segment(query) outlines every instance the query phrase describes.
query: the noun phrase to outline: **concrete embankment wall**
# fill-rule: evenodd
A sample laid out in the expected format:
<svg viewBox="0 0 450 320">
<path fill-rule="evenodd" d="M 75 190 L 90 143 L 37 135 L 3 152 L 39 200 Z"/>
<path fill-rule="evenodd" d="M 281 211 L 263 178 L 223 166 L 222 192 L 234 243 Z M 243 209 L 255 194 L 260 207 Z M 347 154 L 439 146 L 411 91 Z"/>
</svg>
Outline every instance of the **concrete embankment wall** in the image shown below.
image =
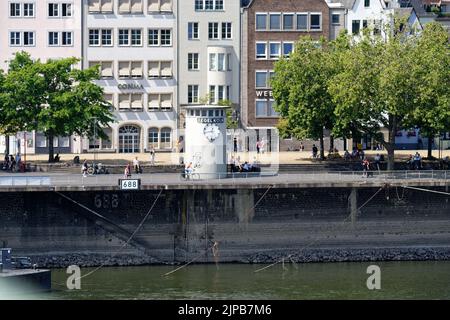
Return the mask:
<svg viewBox="0 0 450 320">
<path fill-rule="evenodd" d="M 127 246 L 122 247 L 149 211 L 160 191 L 118 192 L 77 192 L 60 194 L 53 192 L 0 193 L 0 241 L 13 248 L 15 255 L 30 255 L 40 266 L 97 265 L 105 262 L 109 265 L 129 265 L 155 263 L 212 262 L 272 262 L 286 256 L 295 261 L 350 261 L 375 260 L 450 259 L 450 207 L 447 195 L 399 188 L 334 188 L 231 190 L 164 190 L 141 229 Z M 436 191 L 447 191 L 443 188 L 432 188 Z M 211 249 L 216 241 L 216 250 Z"/>
</svg>

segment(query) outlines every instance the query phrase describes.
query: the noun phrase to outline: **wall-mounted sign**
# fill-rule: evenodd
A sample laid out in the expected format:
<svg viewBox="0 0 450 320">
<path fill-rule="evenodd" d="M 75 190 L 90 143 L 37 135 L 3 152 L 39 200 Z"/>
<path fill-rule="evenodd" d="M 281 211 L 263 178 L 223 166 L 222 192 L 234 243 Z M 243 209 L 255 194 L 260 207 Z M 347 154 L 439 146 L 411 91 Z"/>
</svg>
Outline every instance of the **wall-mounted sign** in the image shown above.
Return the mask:
<svg viewBox="0 0 450 320">
<path fill-rule="evenodd" d="M 198 118 L 197 121 L 199 123 L 209 124 L 218 123 L 224 123 L 224 118 Z"/>
<path fill-rule="evenodd" d="M 140 179 L 119 179 L 119 186 L 121 190 L 138 190 L 140 189 L 141 181 Z"/>
<path fill-rule="evenodd" d="M 259 98 L 271 98 L 273 97 L 272 90 L 256 90 L 256 97 Z"/>
<path fill-rule="evenodd" d="M 118 89 L 123 90 L 143 90 L 144 88 L 145 87 L 141 84 L 118 84 Z"/>
</svg>

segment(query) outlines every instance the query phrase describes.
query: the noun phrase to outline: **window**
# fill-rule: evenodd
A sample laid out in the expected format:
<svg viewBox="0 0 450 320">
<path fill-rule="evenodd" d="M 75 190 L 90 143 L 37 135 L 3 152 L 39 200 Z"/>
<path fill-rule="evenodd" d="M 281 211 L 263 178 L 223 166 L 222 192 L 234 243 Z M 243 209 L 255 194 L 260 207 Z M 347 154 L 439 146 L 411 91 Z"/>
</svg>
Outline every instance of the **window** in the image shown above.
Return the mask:
<svg viewBox="0 0 450 320">
<path fill-rule="evenodd" d="M 265 13 L 257 13 L 256 16 L 256 30 L 266 30 L 267 28 L 267 14 Z"/>
<path fill-rule="evenodd" d="M 26 46 L 34 46 L 35 33 L 33 32 L 24 32 L 23 35 L 23 45 Z"/>
<path fill-rule="evenodd" d="M 92 67 L 98 65 L 100 66 L 100 70 L 101 78 L 112 78 L 114 77 L 113 72 L 113 62 L 111 61 L 90 61 L 89 63 L 89 67 Z"/>
<path fill-rule="evenodd" d="M 256 117 L 266 117 L 267 115 L 267 100 L 256 100 L 255 106 L 256 108 Z"/>
<path fill-rule="evenodd" d="M 219 37 L 218 28 L 219 30 L 219 24 L 216 22 L 208 23 L 208 38 L 211 39 L 218 39 Z"/>
<path fill-rule="evenodd" d="M 64 17 L 71 17 L 72 15 L 72 4 L 70 3 L 62 3 L 61 6 L 61 16 Z"/>
<path fill-rule="evenodd" d="M 303 14 L 297 14 L 297 30 L 302 30 L 300 31 L 307 30 L 308 30 L 308 27 L 307 14 Z"/>
<path fill-rule="evenodd" d="M 143 108 L 143 95 L 141 94 L 119 94 L 119 110 L 122 111 L 141 111 Z"/>
<path fill-rule="evenodd" d="M 88 5 L 89 9 L 88 9 L 90 13 L 113 13 L 113 0 L 89 0 Z"/>
<path fill-rule="evenodd" d="M 360 30 L 360 20 L 353 20 L 352 23 L 352 34 L 359 34 Z"/>
<path fill-rule="evenodd" d="M 189 53 L 188 56 L 188 70 L 192 71 L 196 70 L 195 71 L 199 70 L 199 54 L 197 53 Z"/>
<path fill-rule="evenodd" d="M 288 57 L 293 50 L 294 46 L 295 45 L 291 42 L 283 42 L 283 55 L 284 57 Z"/>
<path fill-rule="evenodd" d="M 21 15 L 20 3 L 10 3 L 10 16 L 13 17 L 20 17 Z"/>
<path fill-rule="evenodd" d="M 173 61 L 162 61 L 160 62 L 161 76 L 163 78 L 171 78 L 173 77 L 172 62 Z"/>
<path fill-rule="evenodd" d="M 205 0 L 205 10 L 214 10 L 214 0 Z"/>
<path fill-rule="evenodd" d="M 216 71 L 217 69 L 217 55 L 215 53 L 211 53 L 209 56 L 209 71 Z"/>
<path fill-rule="evenodd" d="M 143 12 L 143 4 L 142 0 L 118 0 L 119 4 L 119 13 L 122 14 L 139 14 Z"/>
<path fill-rule="evenodd" d="M 222 53 L 219 53 L 218 56 L 218 71 L 226 71 L 226 58 L 225 60 L 226 55 Z"/>
<path fill-rule="evenodd" d="M 198 22 L 189 22 L 188 25 L 188 39 L 191 40 L 195 39 L 199 39 L 199 26 Z"/>
<path fill-rule="evenodd" d="M 280 115 L 275 111 L 274 107 L 275 105 L 275 101 L 273 100 L 269 100 L 268 103 L 268 116 L 271 117 L 277 117 Z"/>
<path fill-rule="evenodd" d="M 148 0 L 148 12 L 152 13 L 153 12 L 164 12 L 162 13 L 168 12 L 172 12 L 172 0 Z"/>
<path fill-rule="evenodd" d="M 270 45 L 270 59 L 279 59 L 281 55 L 281 44 L 279 43 L 275 43 L 271 42 Z"/>
<path fill-rule="evenodd" d="M 267 71 L 263 70 L 265 71 L 256 71 L 256 78 L 255 76 L 256 85 L 255 83 L 256 88 L 267 88 Z"/>
<path fill-rule="evenodd" d="M 228 71 L 232 71 L 232 56 L 231 54 L 227 54 L 227 69 Z"/>
<path fill-rule="evenodd" d="M 209 91 L 209 103 L 211 104 L 215 104 L 216 102 L 216 86 L 212 85 L 214 86 L 210 86 Z"/>
<path fill-rule="evenodd" d="M 130 6 L 131 6 L 130 12 L 134 14 L 144 13 L 143 12 L 143 5 L 142 0 L 131 0 Z"/>
<path fill-rule="evenodd" d="M 20 32 L 10 32 L 10 46 L 20 46 L 21 42 L 20 41 Z"/>
<path fill-rule="evenodd" d="M 269 16 L 270 30 L 281 30 L 281 14 L 274 14 L 270 13 Z"/>
<path fill-rule="evenodd" d="M 283 30 L 293 30 L 294 28 L 294 15 L 292 14 L 283 14 Z"/>
<path fill-rule="evenodd" d="M 370 7 L 370 0 L 364 0 L 364 7 L 367 7 L 365 8 Z"/>
<path fill-rule="evenodd" d="M 165 128 L 161 129 L 161 135 L 160 148 L 163 149 L 170 149 L 171 147 L 171 131 L 173 131 L 169 128 Z"/>
<path fill-rule="evenodd" d="M 161 32 L 161 46 L 170 46 L 172 45 L 171 40 L 171 29 L 162 29 Z"/>
<path fill-rule="evenodd" d="M 159 111 L 161 108 L 161 111 L 168 111 L 172 109 L 173 107 L 172 97 L 172 93 L 153 93 L 148 95 L 148 110 L 151 111 Z"/>
<path fill-rule="evenodd" d="M 58 46 L 59 44 L 59 33 L 57 32 L 49 32 L 49 36 L 48 41 L 49 46 Z"/>
<path fill-rule="evenodd" d="M 159 132 L 158 128 L 150 128 L 148 134 L 148 139 L 149 147 L 158 148 L 159 138 Z"/>
<path fill-rule="evenodd" d="M 23 12 L 23 16 L 26 17 L 34 17 L 34 3 L 24 3 L 23 5 L 24 7 Z"/>
<path fill-rule="evenodd" d="M 225 1 L 221 0 L 216 0 L 215 3 L 215 10 L 223 10 L 224 8 L 224 4 L 223 2 Z"/>
<path fill-rule="evenodd" d="M 259 43 L 256 43 L 256 58 L 259 59 L 267 59 L 267 43 L 263 42 Z"/>
<path fill-rule="evenodd" d="M 221 85 L 219 85 L 218 88 L 218 100 L 219 102 L 224 100 L 226 99 L 225 90 L 226 87 Z M 219 110 L 216 110 L 216 114 L 218 111 Z"/>
<path fill-rule="evenodd" d="M 142 30 L 138 29 L 131 29 L 131 45 L 134 46 L 141 46 L 142 44 Z"/>
<path fill-rule="evenodd" d="M 58 3 L 49 3 L 48 6 L 48 16 L 51 17 L 57 17 L 59 16 Z"/>
<path fill-rule="evenodd" d="M 62 32 L 62 46 L 72 46 L 73 42 L 72 44 L 73 33 L 71 32 Z"/>
<path fill-rule="evenodd" d="M 159 44 L 159 30 L 155 29 L 149 29 L 148 32 L 148 45 L 151 46 L 158 46 Z"/>
<path fill-rule="evenodd" d="M 321 14 L 310 14 L 310 29 L 313 30 L 321 30 Z"/>
<path fill-rule="evenodd" d="M 130 42 L 129 41 L 129 34 L 130 30 L 126 29 L 119 29 L 119 43 L 118 41 L 119 46 L 128 46 Z"/>
<path fill-rule="evenodd" d="M 195 0 L 195 10 L 202 10 L 204 9 L 203 4 L 204 4 L 204 0 Z"/>
<path fill-rule="evenodd" d="M 222 23 L 222 39 L 232 39 L 232 23 L 230 22 L 226 22 Z"/>
<path fill-rule="evenodd" d="M 340 14 L 332 14 L 332 24 L 340 24 Z"/>
<path fill-rule="evenodd" d="M 102 39 L 102 46 L 112 46 L 112 30 L 110 29 L 104 29 L 101 31 Z"/>
<path fill-rule="evenodd" d="M 197 85 L 188 85 L 188 103 L 198 103 L 199 101 L 199 86 Z"/>
<path fill-rule="evenodd" d="M 100 37 L 99 39 L 100 30 L 98 29 L 93 29 L 89 30 L 89 45 L 92 46 L 99 46 L 100 44 Z"/>
<path fill-rule="evenodd" d="M 380 35 L 381 33 L 382 20 L 374 20 L 374 25 L 373 34 L 376 35 Z"/>
</svg>

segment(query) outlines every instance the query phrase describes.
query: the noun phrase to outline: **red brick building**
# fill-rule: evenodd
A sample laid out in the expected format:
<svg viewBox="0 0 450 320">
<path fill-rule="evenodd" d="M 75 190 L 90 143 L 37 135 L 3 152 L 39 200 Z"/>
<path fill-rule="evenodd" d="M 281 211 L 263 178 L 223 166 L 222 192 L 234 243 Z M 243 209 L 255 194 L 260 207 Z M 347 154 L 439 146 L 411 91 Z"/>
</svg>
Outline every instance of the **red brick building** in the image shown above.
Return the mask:
<svg viewBox="0 0 450 320">
<path fill-rule="evenodd" d="M 282 55 L 287 56 L 293 49 L 299 37 L 309 35 L 318 40 L 322 36 L 330 38 L 330 10 L 325 0 L 285 0 L 281 1 L 265 0 L 252 0 L 243 8 L 242 25 L 242 59 L 241 63 L 242 103 L 241 118 L 244 126 L 249 129 L 257 129 L 257 134 L 270 141 L 270 134 L 277 124 L 279 117 L 273 109 L 274 102 L 272 96 L 272 91 L 269 84 L 269 79 L 273 74 L 274 64 Z M 280 150 L 285 150 L 289 147 L 296 148 L 299 143 L 294 140 L 281 139 L 280 144 Z"/>
</svg>

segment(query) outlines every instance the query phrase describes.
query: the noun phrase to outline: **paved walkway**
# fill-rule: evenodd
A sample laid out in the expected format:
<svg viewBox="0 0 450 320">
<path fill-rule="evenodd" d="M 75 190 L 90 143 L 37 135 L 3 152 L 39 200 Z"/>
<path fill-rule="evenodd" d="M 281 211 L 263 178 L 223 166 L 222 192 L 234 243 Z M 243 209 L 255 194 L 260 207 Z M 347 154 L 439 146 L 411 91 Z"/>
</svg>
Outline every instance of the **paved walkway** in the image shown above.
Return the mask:
<svg viewBox="0 0 450 320">
<path fill-rule="evenodd" d="M 340 187 L 382 186 L 388 184 L 399 186 L 407 185 L 414 186 L 445 186 L 450 184 L 450 171 L 399 171 L 397 172 L 375 172 L 369 177 L 363 177 L 361 172 L 304 173 L 298 174 L 279 174 L 266 172 L 258 176 L 248 176 L 244 174 L 236 174 L 232 176 L 223 176 L 219 178 L 200 177 L 194 180 L 183 180 L 180 174 L 164 173 L 135 175 L 131 177 L 141 179 L 142 189 L 211 189 L 266 188 L 271 186 L 279 188 Z M 0 191 L 13 191 L 26 190 L 31 191 L 48 190 L 52 188 L 63 191 L 92 190 L 118 190 L 119 180 L 124 176 L 115 174 L 105 175 L 99 175 L 84 177 L 79 174 L 54 174 L 30 173 L 28 174 L 0 175 Z"/>
<path fill-rule="evenodd" d="M 308 164 L 312 163 L 311 153 L 307 151 L 301 152 L 288 152 L 270 153 L 258 154 L 255 152 L 233 154 L 237 157 L 240 157 L 241 161 L 249 161 L 253 162 L 255 158 L 263 164 Z M 136 156 L 140 160 L 142 164 L 146 164 L 150 162 L 150 157 L 149 153 L 133 154 L 103 153 L 94 154 L 90 153 L 78 154 L 82 162 L 85 159 L 91 162 L 95 159 L 99 162 L 114 164 L 122 164 L 132 161 Z M 168 153 L 158 152 L 156 155 L 156 165 L 174 165 L 179 164 L 180 158 L 184 154 L 166 152 Z M 417 152 L 413 150 L 397 150 L 396 155 L 397 159 L 405 159 L 411 154 Z M 44 162 L 48 160 L 48 155 L 27 155 L 27 161 L 37 161 Z M 71 163 L 76 154 L 60 154 L 61 161 Z M 387 158 L 387 153 L 383 151 L 367 151 L 366 155 L 372 156 L 377 153 L 384 154 Z M 450 156 L 450 150 L 443 150 L 443 157 Z M 427 150 L 420 150 L 418 151 L 422 156 L 426 156 Z M 433 150 L 433 156 L 438 158 L 438 150 Z"/>
</svg>

